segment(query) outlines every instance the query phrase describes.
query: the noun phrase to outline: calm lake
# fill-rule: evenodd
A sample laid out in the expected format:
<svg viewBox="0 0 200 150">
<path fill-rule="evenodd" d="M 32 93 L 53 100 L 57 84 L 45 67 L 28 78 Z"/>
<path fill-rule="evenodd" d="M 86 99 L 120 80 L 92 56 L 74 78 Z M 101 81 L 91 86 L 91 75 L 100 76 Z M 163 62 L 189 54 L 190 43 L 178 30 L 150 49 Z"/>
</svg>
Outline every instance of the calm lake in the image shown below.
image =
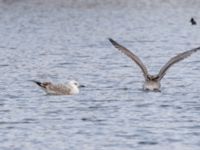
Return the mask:
<svg viewBox="0 0 200 150">
<path fill-rule="evenodd" d="M 0 0 L 0 97 L 0 150 L 7 150 L 200 150 L 200 52 L 196 53 L 187 59 L 171 67 L 162 81 L 162 92 L 146 92 L 142 90 L 143 76 L 138 66 L 112 46 L 107 38 L 113 38 L 139 56 L 147 66 L 151 74 L 156 74 L 167 61 L 178 53 L 200 46 L 200 1 L 160 0 L 142 1 L 130 0 L 84 0 L 67 0 Z M 67 96 L 48 96 L 38 87 L 30 81 L 32 79 L 42 81 L 51 81 L 57 83 L 64 83 L 74 78 L 87 87 L 80 89 L 79 95 Z M 197 22 L 197 26 L 192 26 L 190 22 L 192 16 Z"/>
</svg>

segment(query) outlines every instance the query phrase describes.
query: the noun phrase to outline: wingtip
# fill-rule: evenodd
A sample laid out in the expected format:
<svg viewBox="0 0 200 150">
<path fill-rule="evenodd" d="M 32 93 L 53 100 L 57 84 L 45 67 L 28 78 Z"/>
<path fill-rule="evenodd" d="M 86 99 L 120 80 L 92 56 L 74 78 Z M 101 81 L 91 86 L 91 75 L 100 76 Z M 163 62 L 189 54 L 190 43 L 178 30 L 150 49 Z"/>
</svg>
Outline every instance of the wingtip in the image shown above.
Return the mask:
<svg viewBox="0 0 200 150">
<path fill-rule="evenodd" d="M 42 83 L 38 81 L 34 80 L 28 80 L 30 81 L 40 86 L 41 86 Z"/>
<path fill-rule="evenodd" d="M 197 47 L 191 50 L 190 51 L 192 52 L 196 52 L 200 50 L 200 47 Z"/>
<path fill-rule="evenodd" d="M 108 40 L 111 41 L 115 41 L 113 39 L 109 37 Z"/>
<path fill-rule="evenodd" d="M 115 45 L 116 44 L 116 40 L 115 42 L 112 38 L 108 38 L 108 39 L 111 43 Z"/>
<path fill-rule="evenodd" d="M 200 50 L 200 47 L 197 47 L 196 50 Z"/>
</svg>

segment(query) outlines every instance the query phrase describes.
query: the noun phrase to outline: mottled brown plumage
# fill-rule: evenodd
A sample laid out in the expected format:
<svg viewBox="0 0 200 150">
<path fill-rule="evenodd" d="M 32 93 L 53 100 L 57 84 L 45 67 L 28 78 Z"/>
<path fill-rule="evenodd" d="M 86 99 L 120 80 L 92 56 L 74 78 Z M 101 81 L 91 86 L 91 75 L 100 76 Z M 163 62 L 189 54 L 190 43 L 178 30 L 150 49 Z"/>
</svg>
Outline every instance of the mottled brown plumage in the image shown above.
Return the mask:
<svg viewBox="0 0 200 150">
<path fill-rule="evenodd" d="M 79 84 L 78 82 L 73 80 L 71 81 L 69 81 L 69 83 L 65 85 L 63 84 L 53 84 L 50 82 L 41 82 L 33 80 L 31 80 L 43 89 L 47 94 L 60 95 L 71 95 L 78 94 L 79 92 Z"/>
</svg>

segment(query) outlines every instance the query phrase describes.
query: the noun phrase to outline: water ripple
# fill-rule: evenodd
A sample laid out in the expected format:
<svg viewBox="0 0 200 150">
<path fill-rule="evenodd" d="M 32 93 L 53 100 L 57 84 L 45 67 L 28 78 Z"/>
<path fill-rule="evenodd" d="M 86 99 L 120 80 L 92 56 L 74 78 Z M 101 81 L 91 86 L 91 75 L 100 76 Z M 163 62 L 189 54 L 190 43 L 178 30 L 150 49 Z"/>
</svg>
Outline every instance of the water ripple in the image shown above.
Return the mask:
<svg viewBox="0 0 200 150">
<path fill-rule="evenodd" d="M 127 0 L 123 1 L 72 0 L 65 1 L 61 0 L 50 0 L 46 1 L 38 0 L 33 1 L 17 0 L 2 0 L 0 4 L 0 38 L 1 42 L 0 47 L 1 72 L 0 81 L 0 113 L 1 117 L 0 124 L 0 150 L 34 150 L 38 149 L 47 150 L 107 150 L 140 150 L 153 150 L 158 149 L 167 150 L 171 149 L 182 150 L 199 150 L 200 112 L 200 95 L 199 72 L 200 64 L 199 60 L 200 54 L 198 53 L 170 68 L 162 82 L 162 91 L 156 93 L 142 91 L 143 77 L 141 71 L 135 63 L 115 49 L 108 40 L 109 36 L 136 53 L 148 67 L 150 73 L 156 74 L 164 63 L 168 61 L 170 57 L 185 50 L 199 46 L 200 32 L 199 24 L 193 27 L 188 20 L 193 16 L 199 23 L 199 2 L 181 2 L 177 0 L 167 1 L 157 0 L 156 2 L 136 1 Z M 79 95 L 69 96 L 50 96 L 33 84 L 27 81 L 31 79 L 46 81 L 53 81 L 63 83 L 74 78 L 87 87 L 80 89 Z"/>
</svg>

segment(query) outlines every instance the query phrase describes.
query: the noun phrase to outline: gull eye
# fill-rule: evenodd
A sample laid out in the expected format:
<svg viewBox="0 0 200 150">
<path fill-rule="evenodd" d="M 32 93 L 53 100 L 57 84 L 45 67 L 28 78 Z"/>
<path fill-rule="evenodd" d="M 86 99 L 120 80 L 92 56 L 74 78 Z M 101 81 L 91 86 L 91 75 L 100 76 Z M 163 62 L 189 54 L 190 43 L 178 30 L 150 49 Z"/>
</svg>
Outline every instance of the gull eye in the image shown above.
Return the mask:
<svg viewBox="0 0 200 150">
<path fill-rule="evenodd" d="M 78 86 L 78 83 L 76 82 L 74 82 L 74 85 Z"/>
</svg>

